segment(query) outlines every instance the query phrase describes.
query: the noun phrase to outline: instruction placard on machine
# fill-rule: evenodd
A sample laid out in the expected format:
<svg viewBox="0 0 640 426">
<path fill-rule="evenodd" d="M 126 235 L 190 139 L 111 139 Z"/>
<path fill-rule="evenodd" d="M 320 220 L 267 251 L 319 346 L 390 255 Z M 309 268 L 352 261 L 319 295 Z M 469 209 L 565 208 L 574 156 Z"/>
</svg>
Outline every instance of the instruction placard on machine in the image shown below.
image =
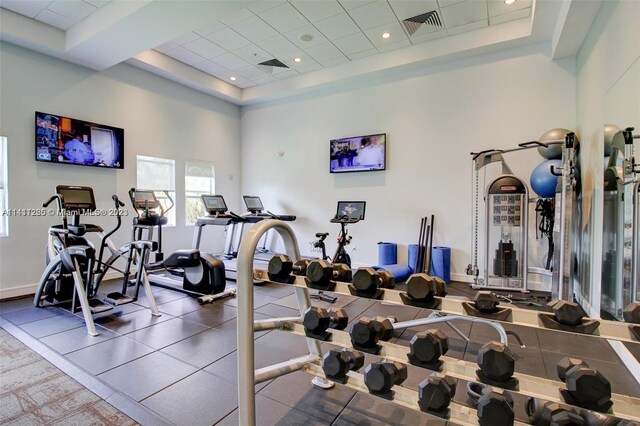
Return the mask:
<svg viewBox="0 0 640 426">
<path fill-rule="evenodd" d="M 508 195 L 500 194 L 492 195 L 493 205 L 493 226 L 514 226 L 519 227 L 521 224 L 522 205 L 521 207 L 521 195 L 519 194 Z"/>
</svg>

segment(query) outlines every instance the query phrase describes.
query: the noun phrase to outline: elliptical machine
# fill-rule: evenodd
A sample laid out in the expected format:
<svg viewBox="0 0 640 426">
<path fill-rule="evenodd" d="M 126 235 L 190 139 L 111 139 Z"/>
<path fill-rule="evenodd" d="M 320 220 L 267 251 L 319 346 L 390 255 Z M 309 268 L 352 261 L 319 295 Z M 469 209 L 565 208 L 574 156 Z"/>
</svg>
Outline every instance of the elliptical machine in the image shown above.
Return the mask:
<svg viewBox="0 0 640 426">
<path fill-rule="evenodd" d="M 318 240 L 312 243 L 313 247 L 321 251 L 323 260 L 329 260 L 334 264 L 341 263 L 351 267 L 351 260 L 345 248 L 351 242 L 352 238 L 348 233 L 346 226 L 364 220 L 365 214 L 366 202 L 362 201 L 338 201 L 337 210 L 335 216 L 329 221 L 332 223 L 339 223 L 341 226 L 341 230 L 337 238 L 338 245 L 334 254 L 333 258 L 328 257 L 326 251 L 325 240 L 330 233 L 315 233 Z"/>
<path fill-rule="evenodd" d="M 34 306 L 43 308 L 46 302 L 57 305 L 71 303 L 71 312 L 76 313 L 78 301 L 84 318 L 88 333 L 93 336 L 98 336 L 92 315 L 110 310 L 117 306 L 135 302 L 138 298 L 140 284 L 144 286 L 152 315 L 160 316 L 146 273 L 144 266 L 140 266 L 135 273 L 135 292 L 131 297 L 127 292 L 133 262 L 136 257 L 145 258 L 155 245 L 149 241 L 133 241 L 117 249 L 110 238 L 121 227 L 121 209 L 124 205 L 116 195 L 111 196 L 115 206 L 113 211 L 117 219 L 117 225 L 106 234 L 101 226 L 80 223 L 80 216 L 94 213 L 97 209 L 92 187 L 58 185 L 56 189 L 56 194 L 43 204 L 44 209 L 57 200 L 58 211 L 63 219 L 62 224 L 50 226 L 46 255 L 47 265 L 40 279 L 34 298 Z M 98 298 L 99 287 L 106 273 L 112 269 L 122 274 L 122 292 L 111 292 L 102 300 Z M 96 233 L 100 239 L 98 255 L 93 244 L 84 236 L 89 233 Z M 122 258 L 126 261 L 124 271 L 114 266 L 115 261 Z M 106 249 L 112 254 L 107 262 L 101 261 Z"/>
<path fill-rule="evenodd" d="M 233 289 L 225 290 L 226 284 L 225 266 L 222 260 L 196 249 L 188 249 L 178 250 L 172 253 L 165 259 L 161 245 L 162 226 L 167 224 L 166 214 L 173 207 L 174 203 L 167 191 L 163 191 L 171 206 L 165 209 L 156 196 L 156 191 L 132 188 L 129 192 L 130 199 L 138 217 L 133 218 L 132 234 L 141 240 L 146 230 L 146 241 L 153 241 L 154 228 L 158 228 L 157 250 L 155 254 L 156 262 L 148 263 L 148 256 L 141 258 L 146 268 L 150 273 L 149 280 L 153 285 L 182 292 L 198 298 L 199 303 L 210 303 L 215 300 L 234 295 L 237 290 Z"/>
</svg>

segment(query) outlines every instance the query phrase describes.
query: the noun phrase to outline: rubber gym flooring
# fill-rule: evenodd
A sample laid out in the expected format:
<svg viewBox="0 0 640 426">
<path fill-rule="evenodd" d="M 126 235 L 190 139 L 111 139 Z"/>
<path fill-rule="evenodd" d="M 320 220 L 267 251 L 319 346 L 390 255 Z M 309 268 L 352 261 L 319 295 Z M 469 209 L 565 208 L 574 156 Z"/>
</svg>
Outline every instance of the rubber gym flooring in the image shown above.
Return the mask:
<svg viewBox="0 0 640 426">
<path fill-rule="evenodd" d="M 31 298 L 0 302 L 0 326 L 58 357 L 75 368 L 90 374 L 90 380 L 80 381 L 88 387 L 110 388 L 113 393 L 107 401 L 141 424 L 210 425 L 237 425 L 236 330 L 236 299 L 230 298 L 203 306 L 182 293 L 153 287 L 162 317 L 154 318 L 146 308 L 144 293 L 137 303 L 123 306 L 95 317 L 100 336 L 88 336 L 82 318 L 55 307 L 39 309 L 33 307 Z M 422 413 L 402 408 L 385 400 L 337 386 L 330 390 L 313 388 L 307 373 L 297 372 L 256 386 L 257 423 L 261 425 L 350 425 L 423 424 L 447 424 Z M 566 355 L 581 358 L 600 371 L 611 381 L 613 392 L 640 398 L 640 388 L 606 341 L 597 338 L 508 325 L 523 338 L 526 348 L 521 348 L 510 336 L 510 346 L 516 357 L 516 371 L 555 380 L 555 363 Z M 256 332 L 256 368 L 261 367 L 305 354 L 306 346 L 304 338 L 280 331 Z M 315 306 L 344 307 L 352 321 L 363 316 L 392 315 L 401 321 L 428 316 L 428 310 L 339 295 L 335 304 L 313 300 Z M 293 289 L 279 285 L 254 286 L 255 319 L 298 315 Z M 487 326 L 461 322 L 458 326 L 472 339 L 468 344 L 444 324 L 428 327 L 442 329 L 449 338 L 449 356 L 475 362 L 478 349 L 486 342 L 498 338 L 494 330 Z M 429 373 L 425 370 L 409 366 L 409 377 L 404 386 L 415 389 Z M 416 329 L 397 333 L 392 341 L 406 346 Z M 463 284 L 452 284 L 448 294 L 470 296 L 469 288 Z M 464 381 L 459 381 L 455 400 L 467 405 Z M 524 399 L 516 396 L 517 418 L 525 421 Z M 626 344 L 636 357 L 640 358 L 640 344 Z M 117 290 L 117 284 L 104 283 L 103 292 Z M 376 356 L 368 355 L 364 365 L 376 360 Z M 324 351 L 332 346 L 322 343 Z"/>
</svg>

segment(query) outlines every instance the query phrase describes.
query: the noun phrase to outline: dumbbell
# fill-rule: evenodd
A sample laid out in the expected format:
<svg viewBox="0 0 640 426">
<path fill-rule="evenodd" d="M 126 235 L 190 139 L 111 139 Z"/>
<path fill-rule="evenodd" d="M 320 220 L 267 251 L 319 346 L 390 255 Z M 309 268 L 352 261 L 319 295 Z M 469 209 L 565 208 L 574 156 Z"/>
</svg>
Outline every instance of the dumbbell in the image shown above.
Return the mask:
<svg viewBox="0 0 640 426">
<path fill-rule="evenodd" d="M 456 381 L 450 376 L 439 377 L 432 375 L 419 384 L 418 389 L 418 403 L 422 411 L 430 413 L 440 413 L 444 414 L 454 397 L 456 390 Z"/>
<path fill-rule="evenodd" d="M 406 283 L 407 288 L 406 293 L 411 299 L 418 300 L 423 300 L 432 299 L 436 296 L 442 296 L 446 295 L 446 283 L 438 277 L 433 277 L 423 273 L 413 274 L 409 277 Z"/>
<path fill-rule="evenodd" d="M 375 362 L 367 366 L 364 372 L 364 382 L 370 393 L 381 395 L 388 395 L 394 385 L 398 385 L 404 382 L 407 378 L 407 369 L 405 365 L 395 362 L 382 361 L 380 362 Z"/>
<path fill-rule="evenodd" d="M 503 383 L 508 382 L 513 379 L 513 375 L 515 367 L 515 359 L 510 349 L 505 344 L 494 341 L 490 341 L 481 347 L 478 353 L 477 363 L 480 369 L 477 372 L 479 378 L 483 381 L 488 382 Z"/>
<path fill-rule="evenodd" d="M 514 425 L 515 416 L 513 408 L 513 400 L 507 392 L 501 394 L 494 392 L 491 387 L 487 386 L 483 390 L 478 402 L 477 408 L 478 424 L 482 426 L 510 425 Z"/>
<path fill-rule="evenodd" d="M 525 406 L 525 411 L 531 424 L 535 426 L 564 425 L 582 425 L 585 423 L 583 417 L 576 412 L 572 407 L 549 401 L 543 401 L 533 397 L 529 397 L 526 401 Z"/>
<path fill-rule="evenodd" d="M 331 280 L 344 281 L 351 281 L 351 269 L 345 264 L 332 264 L 325 260 L 314 260 L 309 263 L 306 270 L 306 275 L 312 284 L 321 285 L 327 285 Z"/>
<path fill-rule="evenodd" d="M 330 327 L 341 331 L 347 327 L 349 320 L 348 316 L 344 310 L 335 308 L 326 309 L 317 307 L 310 307 L 305 313 L 303 319 L 303 325 L 307 334 L 317 338 L 326 339 L 328 336 L 327 331 Z"/>
<path fill-rule="evenodd" d="M 322 363 L 322 368 L 325 375 L 328 379 L 339 381 L 345 379 L 349 371 L 354 371 L 360 369 L 364 364 L 365 357 L 363 353 L 345 348 L 341 350 L 333 349 L 324 355 Z"/>
<path fill-rule="evenodd" d="M 410 342 L 410 350 L 407 356 L 411 364 L 421 366 L 432 366 L 438 363 L 441 356 L 446 354 L 448 350 L 448 340 L 445 334 L 441 330 L 434 329 L 424 332 L 419 332 L 414 335 Z"/>
<path fill-rule="evenodd" d="M 376 344 L 380 340 L 388 340 L 393 337 L 394 327 L 392 322 L 389 318 L 379 317 L 372 318 L 362 317 L 352 326 L 349 332 L 352 342 L 355 348 L 368 352 L 377 352 L 380 347 Z"/>
<path fill-rule="evenodd" d="M 280 254 L 272 257 L 269 262 L 268 267 L 268 272 L 270 280 L 280 282 L 287 281 L 289 278 L 292 272 L 296 275 L 305 275 L 307 267 L 310 261 L 306 259 L 300 259 L 294 264 L 290 257 L 284 254 Z"/>
<path fill-rule="evenodd" d="M 635 302 L 628 305 L 623 311 L 623 315 L 625 322 L 636 324 L 640 324 L 640 302 Z"/>
<path fill-rule="evenodd" d="M 612 406 L 611 397 L 611 383 L 601 373 L 589 367 L 583 360 L 566 357 L 557 362 L 557 371 L 559 379 L 566 383 L 566 390 L 561 391 L 566 400 L 573 405 L 577 405 L 581 407 L 601 412 L 605 412 Z"/>
<path fill-rule="evenodd" d="M 547 306 L 552 308 L 555 318 L 559 323 L 571 326 L 575 326 L 581 324 L 584 315 L 582 310 L 578 304 L 563 300 L 556 300 L 549 303 Z"/>
<path fill-rule="evenodd" d="M 393 288 L 395 285 L 395 281 L 393 276 L 389 271 L 383 270 L 377 270 L 377 271 L 370 267 L 361 267 L 353 275 L 353 286 L 358 292 L 367 293 L 375 293 L 378 288 Z"/>
<path fill-rule="evenodd" d="M 476 293 L 473 301 L 476 309 L 481 312 L 486 313 L 491 313 L 495 312 L 498 308 L 499 301 L 497 296 L 494 292 L 486 290 L 481 290 Z"/>
</svg>

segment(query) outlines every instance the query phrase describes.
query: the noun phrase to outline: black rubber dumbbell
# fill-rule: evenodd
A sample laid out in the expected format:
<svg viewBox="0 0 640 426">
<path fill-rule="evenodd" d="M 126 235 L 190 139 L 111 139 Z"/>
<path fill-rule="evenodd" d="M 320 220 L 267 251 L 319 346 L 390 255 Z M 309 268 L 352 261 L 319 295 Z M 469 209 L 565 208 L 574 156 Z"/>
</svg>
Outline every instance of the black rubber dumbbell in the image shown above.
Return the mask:
<svg viewBox="0 0 640 426">
<path fill-rule="evenodd" d="M 431 366 L 436 367 L 441 356 L 446 354 L 448 350 L 448 340 L 446 336 L 441 330 L 434 329 L 423 332 L 415 333 L 410 342 L 410 351 L 407 356 L 411 364 L 419 366 Z"/>
<path fill-rule="evenodd" d="M 361 267 L 353 275 L 353 286 L 358 292 L 367 293 L 375 293 L 380 288 L 393 288 L 395 285 L 395 281 L 393 275 L 389 272 L 385 270 L 376 270 L 370 267 Z"/>
<path fill-rule="evenodd" d="M 363 367 L 365 358 L 363 353 L 345 348 L 341 350 L 332 349 L 323 356 L 322 367 L 325 376 L 329 379 L 337 381 L 341 381 L 345 379 L 349 371 L 354 371 Z"/>
<path fill-rule="evenodd" d="M 422 273 L 417 274 L 412 274 L 409 278 L 406 283 L 407 290 L 406 291 L 407 295 L 413 299 L 420 300 L 432 299 L 435 297 L 437 289 L 434 280 L 429 275 Z"/>
<path fill-rule="evenodd" d="M 351 269 L 345 264 L 332 264 L 325 260 L 313 260 L 307 265 L 306 275 L 312 284 L 323 285 L 327 285 L 331 280 L 343 281 L 347 282 L 351 281 Z"/>
<path fill-rule="evenodd" d="M 514 424 L 515 416 L 513 408 L 513 400 L 507 392 L 500 394 L 492 391 L 491 387 L 485 387 L 478 401 L 477 410 L 478 424 L 482 426 L 506 426 Z"/>
<path fill-rule="evenodd" d="M 576 303 L 563 300 L 557 300 L 549 303 L 548 306 L 552 308 L 555 318 L 559 323 L 571 326 L 575 326 L 581 324 L 584 315 L 580 306 Z"/>
<path fill-rule="evenodd" d="M 559 378 L 566 383 L 566 390 L 561 390 L 562 395 L 568 403 L 579 406 L 583 408 L 590 409 L 601 412 L 605 412 L 612 406 L 611 395 L 611 383 L 601 373 L 594 369 L 589 368 L 583 360 L 562 358 L 557 364 L 558 374 Z"/>
<path fill-rule="evenodd" d="M 515 384 L 515 379 L 513 379 L 513 375 L 515 367 L 515 359 L 510 349 L 504 344 L 499 342 L 491 341 L 482 346 L 479 351 L 477 361 L 479 368 L 477 374 L 481 381 L 491 384 L 499 384 L 503 387 L 510 387 L 510 384 Z"/>
<path fill-rule="evenodd" d="M 552 418 L 562 423 L 566 421 L 583 421 L 583 419 L 572 407 L 555 402 L 541 400 L 530 396 L 526 401 L 525 406 L 525 411 L 529 419 L 530 424 L 537 426 L 548 426 L 552 424 Z M 568 416 L 563 413 L 568 413 L 572 416 Z M 565 423 L 569 425 L 574 423 Z"/>
<path fill-rule="evenodd" d="M 640 302 L 635 302 L 628 305 L 623 311 L 623 315 L 625 322 L 635 324 L 640 324 Z"/>
<path fill-rule="evenodd" d="M 329 328 L 333 328 L 341 331 L 347 327 L 349 320 L 348 316 L 343 309 L 332 308 L 328 309 L 316 307 L 310 307 L 305 313 L 303 319 L 303 325 L 308 336 L 320 339 L 326 340 L 330 334 L 326 333 Z"/>
<path fill-rule="evenodd" d="M 268 267 L 268 272 L 270 280 L 278 282 L 288 282 L 290 279 L 290 274 L 293 273 L 296 275 L 305 275 L 307 267 L 310 261 L 306 259 L 300 259 L 294 264 L 289 256 L 283 254 L 279 254 L 272 257 L 269 262 Z"/>
<path fill-rule="evenodd" d="M 366 367 L 364 374 L 364 382 L 370 393 L 380 395 L 389 395 L 394 385 L 398 385 L 404 382 L 407 378 L 407 369 L 405 365 L 395 362 L 381 361 L 383 362 L 375 362 Z"/>
<path fill-rule="evenodd" d="M 432 375 L 419 384 L 418 389 L 418 403 L 421 410 L 428 413 L 443 414 L 445 413 L 454 397 L 456 390 L 456 382 L 451 376 L 440 377 Z"/>
<path fill-rule="evenodd" d="M 388 318 L 380 317 L 376 317 L 372 319 L 366 317 L 362 317 L 352 326 L 349 332 L 351 339 L 353 345 L 356 349 L 371 353 L 377 353 L 380 348 L 377 344 L 379 340 L 389 340 L 393 336 L 394 330 L 392 321 Z"/>
<path fill-rule="evenodd" d="M 497 296 L 494 292 L 486 290 L 481 290 L 476 293 L 474 300 L 474 305 L 477 310 L 484 313 L 491 313 L 495 312 L 498 308 L 499 301 Z"/>
</svg>

